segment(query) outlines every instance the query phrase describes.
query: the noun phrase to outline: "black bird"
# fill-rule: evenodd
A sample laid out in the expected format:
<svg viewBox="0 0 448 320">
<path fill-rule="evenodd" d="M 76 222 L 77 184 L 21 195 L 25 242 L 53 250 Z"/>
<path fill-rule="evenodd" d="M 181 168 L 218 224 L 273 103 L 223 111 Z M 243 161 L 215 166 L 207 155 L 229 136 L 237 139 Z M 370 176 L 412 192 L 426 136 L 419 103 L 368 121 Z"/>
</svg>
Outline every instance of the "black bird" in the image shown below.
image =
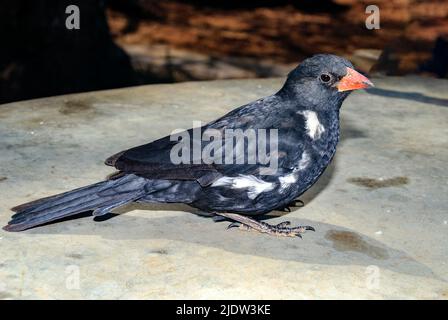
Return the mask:
<svg viewBox="0 0 448 320">
<path fill-rule="evenodd" d="M 200 137 L 195 136 L 193 128 L 182 133 L 193 137 L 190 145 L 192 150 L 186 149 L 184 156 L 192 157 L 193 161 L 173 162 L 173 150 L 179 146 L 179 142 L 168 136 L 144 145 L 121 152 L 107 159 L 105 163 L 119 170 L 105 181 L 21 205 L 12 209 L 16 213 L 4 229 L 8 231 L 19 231 L 86 211 L 92 211 L 95 216 L 103 215 L 116 208 L 132 202 L 147 203 L 185 203 L 215 217 L 234 221 L 249 229 L 282 236 L 298 236 L 307 230 L 315 230 L 309 226 L 290 227 L 288 221 L 273 226 L 258 219 L 272 210 L 285 208 L 315 183 L 333 158 L 339 138 L 339 111 L 343 101 L 351 91 L 373 85 L 367 78 L 355 71 L 353 66 L 348 60 L 334 55 L 320 54 L 304 60 L 300 65 L 290 72 L 284 85 L 277 93 L 242 106 L 199 129 Z M 232 130 L 253 130 L 255 139 L 261 140 L 263 131 L 277 132 L 277 139 L 272 134 L 264 140 L 274 143 L 266 154 L 276 161 L 276 167 L 271 166 L 273 162 L 247 161 L 253 151 L 245 147 L 250 143 L 244 139 L 243 148 L 237 143 L 225 150 L 226 143 L 235 138 L 223 135 Z M 223 134 L 221 143 L 211 156 L 224 151 L 231 161 L 199 161 L 194 147 L 199 146 L 199 155 L 214 139 L 204 139 L 203 134 Z"/>
</svg>

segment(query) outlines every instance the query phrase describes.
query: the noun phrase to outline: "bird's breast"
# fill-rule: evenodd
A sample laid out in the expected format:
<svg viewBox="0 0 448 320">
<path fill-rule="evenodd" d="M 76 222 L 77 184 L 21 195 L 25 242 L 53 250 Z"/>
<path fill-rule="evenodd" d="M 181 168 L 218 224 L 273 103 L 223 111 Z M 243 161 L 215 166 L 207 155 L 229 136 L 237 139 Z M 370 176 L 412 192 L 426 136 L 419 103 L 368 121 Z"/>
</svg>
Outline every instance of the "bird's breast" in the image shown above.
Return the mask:
<svg viewBox="0 0 448 320">
<path fill-rule="evenodd" d="M 307 110 L 299 112 L 305 119 L 306 134 L 302 152 L 298 162 L 291 168 L 290 172 L 279 177 L 279 192 L 286 195 L 291 194 L 297 196 L 305 191 L 317 181 L 320 176 L 330 163 L 334 156 L 339 139 L 339 116 L 337 113 L 331 114 L 325 114 Z"/>
</svg>

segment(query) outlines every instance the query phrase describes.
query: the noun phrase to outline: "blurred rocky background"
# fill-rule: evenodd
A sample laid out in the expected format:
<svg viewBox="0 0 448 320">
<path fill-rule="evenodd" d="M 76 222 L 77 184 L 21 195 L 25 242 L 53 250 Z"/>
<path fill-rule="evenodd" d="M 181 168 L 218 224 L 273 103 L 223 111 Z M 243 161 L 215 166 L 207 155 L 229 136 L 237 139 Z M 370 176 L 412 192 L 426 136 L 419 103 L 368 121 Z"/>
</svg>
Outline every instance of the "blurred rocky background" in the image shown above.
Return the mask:
<svg viewBox="0 0 448 320">
<path fill-rule="evenodd" d="M 335 53 L 351 59 L 359 69 L 365 72 L 393 75 L 419 74 L 436 77 L 448 77 L 448 0 L 377 0 L 373 3 L 380 8 L 380 29 L 368 30 L 365 25 L 367 5 L 374 4 L 366 0 L 315 0 L 279 1 L 171 0 L 164 1 L 148 0 L 82 0 L 34 1 L 18 0 L 0 3 L 0 34 L 2 41 L 0 52 L 0 103 L 59 94 L 152 83 L 216 79 L 283 76 L 302 59 L 318 52 Z M 72 3 L 80 7 L 81 26 L 80 30 L 66 30 L 65 25 L 65 8 Z"/>
</svg>

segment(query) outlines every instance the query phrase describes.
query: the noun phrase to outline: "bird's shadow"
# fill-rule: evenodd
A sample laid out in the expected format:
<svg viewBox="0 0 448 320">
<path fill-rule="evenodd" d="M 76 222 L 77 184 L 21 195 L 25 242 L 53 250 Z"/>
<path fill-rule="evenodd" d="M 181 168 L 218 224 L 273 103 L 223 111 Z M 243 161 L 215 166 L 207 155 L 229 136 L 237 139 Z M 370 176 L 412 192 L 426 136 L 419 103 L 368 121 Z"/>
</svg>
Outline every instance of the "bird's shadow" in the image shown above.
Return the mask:
<svg viewBox="0 0 448 320">
<path fill-rule="evenodd" d="M 407 92 L 377 88 L 370 88 L 365 91 L 370 94 L 381 96 L 389 98 L 401 99 L 410 100 L 414 102 L 417 101 L 417 102 L 447 107 L 448 107 L 448 99 L 445 99 L 428 96 L 421 93 L 415 92 Z"/>
<path fill-rule="evenodd" d="M 316 232 L 309 232 L 303 235 L 304 239 L 294 238 L 278 238 L 267 235 L 235 229 L 227 229 L 228 222 L 220 222 L 216 223 L 211 219 L 192 214 L 195 210 L 184 205 L 135 204 L 120 209 L 120 214 L 111 214 L 93 222 L 85 214 L 75 222 L 55 223 L 25 231 L 31 234 L 42 234 L 95 235 L 112 241 L 116 240 L 161 239 L 172 240 L 215 248 L 241 254 L 264 257 L 272 259 L 324 265 L 355 265 L 368 267 L 372 265 L 397 272 L 412 275 L 432 278 L 447 281 L 437 275 L 427 266 L 417 261 L 401 250 L 390 247 L 375 239 L 346 228 L 331 224 L 300 219 L 290 219 L 292 224 L 311 225 L 316 228 Z M 135 209 L 145 209 L 148 216 L 121 214 Z M 173 212 L 166 216 L 151 217 L 151 213 L 156 211 L 181 211 L 185 213 L 177 213 Z M 277 223 L 284 219 L 278 219 L 272 223 Z"/>
</svg>

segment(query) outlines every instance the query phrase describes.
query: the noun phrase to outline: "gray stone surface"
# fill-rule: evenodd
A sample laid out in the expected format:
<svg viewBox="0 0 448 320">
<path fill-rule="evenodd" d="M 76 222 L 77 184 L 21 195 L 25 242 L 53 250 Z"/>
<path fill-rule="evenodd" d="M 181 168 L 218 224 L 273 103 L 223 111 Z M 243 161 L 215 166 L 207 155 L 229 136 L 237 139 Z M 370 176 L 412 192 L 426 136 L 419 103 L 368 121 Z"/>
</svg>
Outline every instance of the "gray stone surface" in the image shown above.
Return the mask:
<svg viewBox="0 0 448 320">
<path fill-rule="evenodd" d="M 448 81 L 418 78 L 374 78 L 377 87 L 369 92 L 356 92 L 347 99 L 342 110 L 342 139 L 334 162 L 317 184 L 302 197 L 306 205 L 285 216 L 272 219 L 277 222 L 287 219 L 293 223 L 314 225 L 317 232 L 304 234 L 304 239 L 277 238 L 235 229 L 226 230 L 227 223 L 217 223 L 190 213 L 190 209 L 180 206 L 129 207 L 120 211 L 120 215 L 105 221 L 93 221 L 90 216 L 17 233 L 0 232 L 0 298 L 142 298 L 146 299 L 183 298 L 217 299 L 228 298 L 280 299 L 323 298 L 448 298 L 448 184 L 447 173 L 448 151 Z M 0 224 L 4 225 L 10 217 L 9 207 L 31 200 L 95 182 L 110 173 L 111 169 L 102 164 L 106 157 L 125 148 L 144 143 L 170 133 L 174 128 L 189 128 L 194 120 L 210 120 L 241 104 L 272 93 L 280 86 L 282 79 L 185 83 L 173 85 L 157 85 L 57 97 L 0 105 Z"/>
</svg>

